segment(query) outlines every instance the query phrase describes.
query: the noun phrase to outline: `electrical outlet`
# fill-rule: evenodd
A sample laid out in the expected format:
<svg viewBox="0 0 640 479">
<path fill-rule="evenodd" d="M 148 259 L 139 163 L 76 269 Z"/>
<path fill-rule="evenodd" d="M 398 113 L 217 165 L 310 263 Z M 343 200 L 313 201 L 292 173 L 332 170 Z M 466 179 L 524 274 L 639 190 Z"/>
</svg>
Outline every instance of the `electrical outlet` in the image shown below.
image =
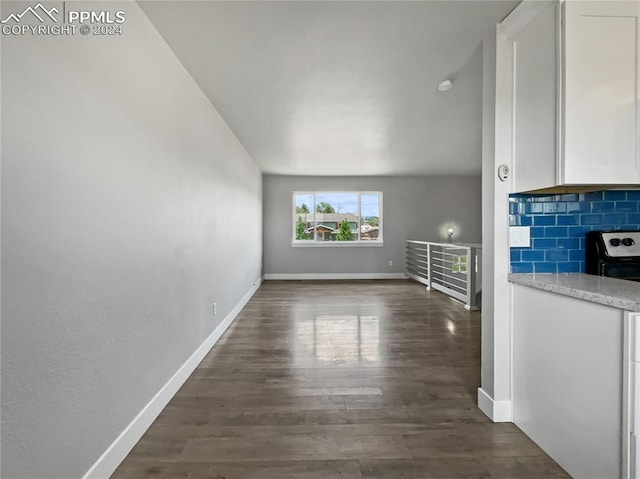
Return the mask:
<svg viewBox="0 0 640 479">
<path fill-rule="evenodd" d="M 217 313 L 217 302 L 214 302 L 213 305 L 213 315 L 216 315 Z"/>
<path fill-rule="evenodd" d="M 393 261 L 391 260 L 389 260 L 388 263 L 389 266 L 392 266 L 393 265 Z"/>
</svg>

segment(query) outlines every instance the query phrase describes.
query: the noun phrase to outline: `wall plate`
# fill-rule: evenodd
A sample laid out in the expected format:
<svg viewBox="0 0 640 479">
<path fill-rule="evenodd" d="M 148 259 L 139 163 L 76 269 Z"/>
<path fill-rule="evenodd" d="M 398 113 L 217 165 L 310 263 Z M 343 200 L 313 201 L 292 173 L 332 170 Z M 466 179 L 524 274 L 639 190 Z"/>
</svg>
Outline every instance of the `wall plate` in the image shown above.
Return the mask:
<svg viewBox="0 0 640 479">
<path fill-rule="evenodd" d="M 509 247 L 530 247 L 531 243 L 530 238 L 530 226 L 510 226 L 509 229 Z"/>
</svg>

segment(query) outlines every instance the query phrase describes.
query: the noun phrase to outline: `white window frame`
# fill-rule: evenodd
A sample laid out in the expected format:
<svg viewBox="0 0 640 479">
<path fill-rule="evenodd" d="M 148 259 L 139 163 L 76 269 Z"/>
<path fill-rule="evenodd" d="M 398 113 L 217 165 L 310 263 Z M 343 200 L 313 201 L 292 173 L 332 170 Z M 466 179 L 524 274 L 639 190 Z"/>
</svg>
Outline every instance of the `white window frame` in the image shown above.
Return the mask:
<svg viewBox="0 0 640 479">
<path fill-rule="evenodd" d="M 383 237 L 384 233 L 383 218 L 383 191 L 328 190 L 318 190 L 314 191 L 293 191 L 291 198 L 291 217 L 292 221 L 291 228 L 292 247 L 315 247 L 324 248 L 347 247 L 379 247 L 384 246 Z M 314 231 L 314 240 L 296 240 L 296 222 L 297 218 L 296 207 L 296 195 L 309 195 L 313 197 L 313 205 L 311 205 L 311 210 L 314 214 L 314 225 L 315 223 L 316 195 L 324 193 L 350 193 L 358 195 L 358 222 L 361 221 L 361 195 L 375 194 L 379 196 L 379 236 L 377 240 L 360 240 L 360 224 L 357 229 L 358 239 L 351 241 L 317 241 L 315 238 L 316 231 Z"/>
</svg>

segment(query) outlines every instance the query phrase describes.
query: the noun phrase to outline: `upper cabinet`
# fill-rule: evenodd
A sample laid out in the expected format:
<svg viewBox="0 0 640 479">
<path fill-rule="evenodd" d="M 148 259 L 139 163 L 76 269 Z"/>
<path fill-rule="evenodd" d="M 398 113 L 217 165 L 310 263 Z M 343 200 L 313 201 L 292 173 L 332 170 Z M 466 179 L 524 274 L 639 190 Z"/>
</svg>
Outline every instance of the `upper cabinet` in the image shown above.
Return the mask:
<svg viewBox="0 0 640 479">
<path fill-rule="evenodd" d="M 510 131 L 509 135 L 502 134 L 503 141 L 510 141 L 515 191 L 529 191 L 561 186 L 636 184 L 640 182 L 640 104 L 639 100 L 640 82 L 639 70 L 640 50 L 640 0 L 614 1 L 571 0 L 542 2 L 525 0 L 498 26 L 497 113 L 502 115 L 502 122 Z"/>
<path fill-rule="evenodd" d="M 580 184 L 596 182 L 603 183 L 625 183 L 640 181 L 638 163 L 638 116 L 639 112 L 638 91 L 640 84 L 638 73 L 639 32 L 638 25 L 640 1 L 612 2 L 568 1 L 563 4 L 564 10 L 563 34 L 564 48 L 564 135 L 564 150 L 562 174 L 563 183 Z"/>
</svg>

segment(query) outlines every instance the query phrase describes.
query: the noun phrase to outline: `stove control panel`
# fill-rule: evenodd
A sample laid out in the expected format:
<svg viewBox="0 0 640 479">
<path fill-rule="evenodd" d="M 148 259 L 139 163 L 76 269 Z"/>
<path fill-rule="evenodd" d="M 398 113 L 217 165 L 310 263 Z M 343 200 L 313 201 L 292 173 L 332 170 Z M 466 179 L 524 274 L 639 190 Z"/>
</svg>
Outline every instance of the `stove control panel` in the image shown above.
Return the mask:
<svg viewBox="0 0 640 479">
<path fill-rule="evenodd" d="M 603 232 L 602 237 L 607 253 L 611 257 L 617 257 L 640 256 L 640 231 L 631 231 L 633 232 L 626 231 L 622 232 Z"/>
</svg>

